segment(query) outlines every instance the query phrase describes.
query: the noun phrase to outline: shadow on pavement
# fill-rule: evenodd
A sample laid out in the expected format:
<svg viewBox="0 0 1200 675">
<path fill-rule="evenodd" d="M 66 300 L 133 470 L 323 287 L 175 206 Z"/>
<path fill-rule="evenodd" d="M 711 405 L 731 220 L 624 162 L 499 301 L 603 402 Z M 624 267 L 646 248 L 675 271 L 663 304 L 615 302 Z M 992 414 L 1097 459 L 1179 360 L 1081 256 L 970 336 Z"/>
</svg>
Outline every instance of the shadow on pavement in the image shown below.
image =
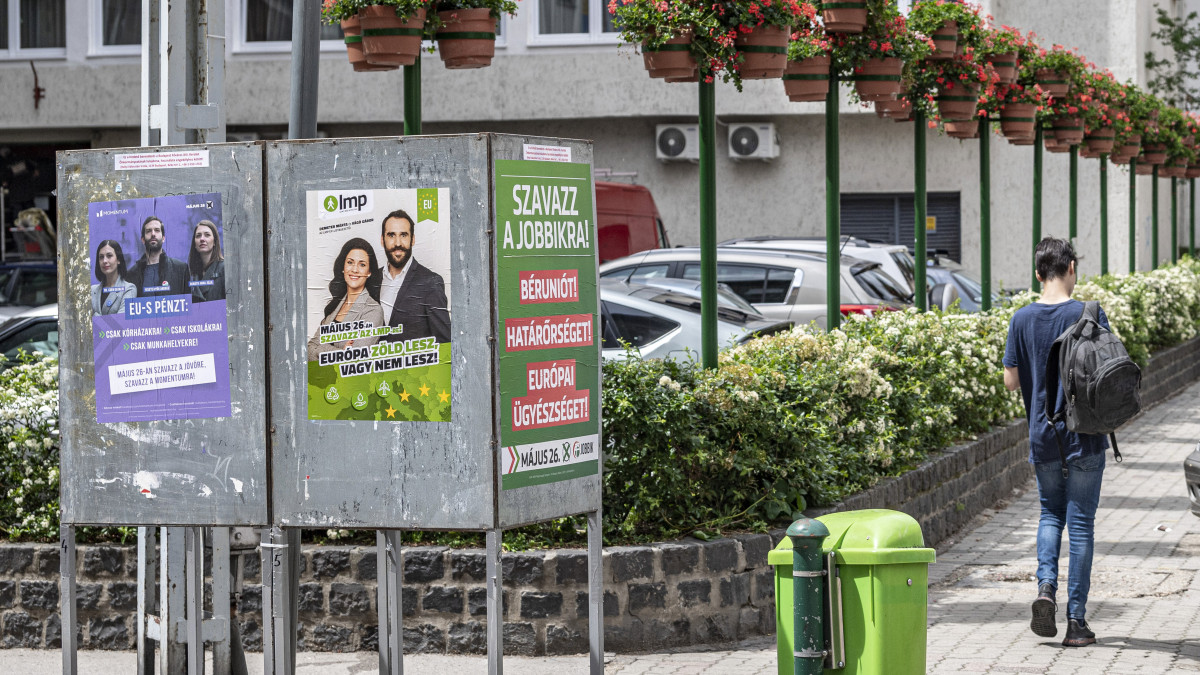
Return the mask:
<svg viewBox="0 0 1200 675">
<path fill-rule="evenodd" d="M 1200 642 L 1193 640 L 1153 640 L 1133 637 L 1121 636 L 1105 637 L 1099 636 L 1096 647 L 1150 651 L 1155 651 L 1174 654 L 1182 658 L 1200 662 Z M 1189 648 L 1189 653 L 1183 653 L 1183 648 Z"/>
</svg>

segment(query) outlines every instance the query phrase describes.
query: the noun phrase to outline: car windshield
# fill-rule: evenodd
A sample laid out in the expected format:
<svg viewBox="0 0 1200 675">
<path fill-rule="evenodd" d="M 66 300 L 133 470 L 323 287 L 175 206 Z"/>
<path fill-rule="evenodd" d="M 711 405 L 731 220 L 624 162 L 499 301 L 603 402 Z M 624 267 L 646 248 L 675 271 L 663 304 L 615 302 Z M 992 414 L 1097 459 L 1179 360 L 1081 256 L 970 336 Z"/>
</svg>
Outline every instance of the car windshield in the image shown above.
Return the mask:
<svg viewBox="0 0 1200 675">
<path fill-rule="evenodd" d="M 957 282 L 976 303 L 982 302 L 983 292 L 981 285 L 976 281 L 965 275 L 957 272 L 952 272 L 953 277 Z"/>
<path fill-rule="evenodd" d="M 907 302 L 909 294 L 901 290 L 896 286 L 897 282 L 881 270 L 879 264 L 854 266 L 852 273 L 855 278 L 864 288 L 870 296 L 878 299 L 903 303 Z"/>
<path fill-rule="evenodd" d="M 911 255 L 906 251 L 895 251 L 890 254 L 892 258 L 896 263 L 904 276 L 904 280 L 911 288 L 915 286 L 915 264 Z"/>
</svg>

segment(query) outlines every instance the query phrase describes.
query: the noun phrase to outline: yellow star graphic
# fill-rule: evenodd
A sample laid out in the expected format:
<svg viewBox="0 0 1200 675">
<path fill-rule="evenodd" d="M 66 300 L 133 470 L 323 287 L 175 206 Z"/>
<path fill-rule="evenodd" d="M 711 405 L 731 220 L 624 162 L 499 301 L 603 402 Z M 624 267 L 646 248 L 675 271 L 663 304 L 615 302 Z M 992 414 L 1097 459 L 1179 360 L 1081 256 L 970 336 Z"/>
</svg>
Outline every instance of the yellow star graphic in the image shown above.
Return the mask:
<svg viewBox="0 0 1200 675">
<path fill-rule="evenodd" d="M 421 393 L 421 396 L 424 397 L 428 395 L 431 389 L 423 384 L 419 389 Z"/>
<path fill-rule="evenodd" d="M 384 411 L 387 413 L 387 417 L 392 418 L 394 418 L 396 410 L 391 406 L 389 404 L 389 407 Z"/>
<path fill-rule="evenodd" d="M 411 395 L 405 390 L 399 393 L 400 399 L 401 397 L 402 402 L 407 402 Z"/>
<path fill-rule="evenodd" d="M 439 398 L 441 402 L 448 402 L 449 400 L 449 394 L 447 393 L 443 390 L 440 394 L 439 392 Z"/>
</svg>

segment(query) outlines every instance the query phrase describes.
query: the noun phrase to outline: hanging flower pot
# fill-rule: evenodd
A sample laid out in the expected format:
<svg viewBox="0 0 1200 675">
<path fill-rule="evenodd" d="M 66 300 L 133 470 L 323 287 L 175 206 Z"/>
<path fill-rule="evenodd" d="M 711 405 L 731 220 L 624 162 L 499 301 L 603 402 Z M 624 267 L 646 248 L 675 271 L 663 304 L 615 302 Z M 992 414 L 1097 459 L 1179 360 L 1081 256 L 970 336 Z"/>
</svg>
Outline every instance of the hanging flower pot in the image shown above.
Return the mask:
<svg viewBox="0 0 1200 675">
<path fill-rule="evenodd" d="M 1189 134 L 1181 136 L 1182 143 L 1186 147 L 1191 148 L 1195 147 L 1196 143 L 1196 139 L 1194 135 Z"/>
<path fill-rule="evenodd" d="M 895 99 L 875 101 L 874 105 L 875 111 L 878 117 L 885 119 L 904 120 L 908 119 L 911 115 L 912 111 L 912 104 L 907 98 L 899 98 Z"/>
<path fill-rule="evenodd" d="M 1059 140 L 1053 135 L 1047 135 L 1043 134 L 1043 145 L 1046 151 L 1053 153 L 1067 153 L 1073 145 Z"/>
<path fill-rule="evenodd" d="M 742 55 L 743 60 L 739 70 L 742 79 L 770 79 L 782 77 L 787 65 L 787 49 L 790 37 L 789 29 L 777 26 L 764 24 L 753 29 L 750 33 L 740 34 L 735 41 L 735 47 Z"/>
<path fill-rule="evenodd" d="M 832 33 L 858 34 L 864 30 L 867 20 L 867 2 L 862 0 L 846 1 L 824 2 L 820 4 L 825 32 Z"/>
<path fill-rule="evenodd" d="M 944 121 L 944 128 L 948 136 L 962 140 L 978 138 L 980 131 L 979 119 L 972 119 L 970 120 L 960 120 Z"/>
<path fill-rule="evenodd" d="M 953 58 L 957 50 L 958 38 L 958 29 L 957 22 L 950 20 L 946 20 L 942 27 L 935 31 L 932 36 L 934 43 L 935 50 L 928 56 L 928 60 L 947 60 Z"/>
<path fill-rule="evenodd" d="M 1016 52 L 1004 54 L 996 54 L 988 56 L 987 60 L 992 66 L 999 79 L 999 84 L 1011 85 L 1016 83 L 1018 74 L 1019 58 Z"/>
<path fill-rule="evenodd" d="M 1070 118 L 1057 118 L 1052 122 L 1053 135 L 1058 142 L 1066 144 L 1069 146 L 1078 144 L 1083 141 L 1084 131 L 1084 126 L 1081 118 L 1074 117 Z"/>
<path fill-rule="evenodd" d="M 1085 134 L 1085 143 L 1089 151 L 1093 152 L 1097 155 L 1111 152 L 1115 143 L 1115 135 L 1112 127 L 1103 127 Z"/>
<path fill-rule="evenodd" d="M 693 72 L 690 76 L 670 77 L 665 78 L 665 82 L 670 83 L 695 83 L 699 82 L 699 74 L 698 70 Z"/>
<path fill-rule="evenodd" d="M 341 21 L 340 25 L 343 33 L 349 61 L 355 72 L 371 72 L 393 70 L 399 67 L 394 65 L 373 65 L 367 61 L 362 44 L 362 30 L 360 20 L 356 15 Z"/>
<path fill-rule="evenodd" d="M 402 19 L 396 16 L 394 6 L 373 5 L 360 9 L 359 16 L 362 27 L 363 48 L 367 61 L 373 64 L 400 66 L 413 65 L 419 55 L 425 21 L 425 9 L 420 9 L 408 18 Z"/>
<path fill-rule="evenodd" d="M 791 102 L 800 102 L 824 101 L 829 93 L 831 57 L 827 56 L 816 56 L 798 61 L 788 61 L 786 69 L 782 76 L 785 92 Z"/>
<path fill-rule="evenodd" d="M 1200 164 L 1189 164 L 1186 168 L 1185 174 L 1185 178 L 1189 179 L 1200 178 Z"/>
<path fill-rule="evenodd" d="M 1091 159 L 1099 159 L 1103 153 L 1093 150 L 1090 147 L 1086 142 L 1079 147 L 1078 153 L 1080 157 Z"/>
<path fill-rule="evenodd" d="M 1125 143 L 1114 151 L 1110 156 L 1110 160 L 1117 164 L 1128 164 L 1131 160 L 1139 155 L 1141 150 L 1140 135 L 1134 135 L 1127 138 Z"/>
<path fill-rule="evenodd" d="M 1070 83 L 1066 76 L 1058 71 L 1047 68 L 1042 68 L 1037 71 L 1035 75 L 1035 81 L 1039 86 L 1053 97 L 1060 98 L 1066 95 L 1070 89 Z"/>
<path fill-rule="evenodd" d="M 1138 158 L 1139 164 L 1143 163 L 1147 164 L 1160 165 L 1166 161 L 1166 144 L 1148 144 L 1143 145 L 1142 155 Z"/>
<path fill-rule="evenodd" d="M 1037 105 L 1030 103 L 1008 103 L 1001 108 L 1000 115 L 1000 125 L 1002 134 L 1009 139 L 1015 138 L 1032 137 L 1035 130 Z"/>
<path fill-rule="evenodd" d="M 491 64 L 495 51 L 495 35 L 496 21 L 491 15 L 490 8 L 474 8 L 472 9 L 460 9 L 438 12 L 438 17 L 443 25 L 437 30 L 436 36 L 440 56 L 447 69 L 469 69 L 485 67 Z"/>
<path fill-rule="evenodd" d="M 1032 146 L 1035 142 L 1035 136 L 1032 135 L 1028 136 L 1024 136 L 1006 137 L 1010 144 L 1016 146 Z"/>
<path fill-rule="evenodd" d="M 1155 165 L 1138 161 L 1135 167 L 1135 175 L 1151 176 L 1154 173 Z"/>
<path fill-rule="evenodd" d="M 1187 164 L 1176 164 L 1174 160 L 1172 160 L 1159 169 L 1159 177 L 1170 178 L 1183 178 L 1186 176 Z"/>
<path fill-rule="evenodd" d="M 693 33 L 689 29 L 686 34 L 669 39 L 662 45 L 657 48 L 650 48 L 643 42 L 642 49 L 644 65 L 651 78 L 688 78 L 697 72 L 698 66 L 694 57 L 690 50 L 693 39 Z"/>
<path fill-rule="evenodd" d="M 968 120 L 974 117 L 979 97 L 979 85 L 967 84 L 960 84 L 957 88 L 940 91 L 937 98 L 939 113 L 943 120 Z"/>
<path fill-rule="evenodd" d="M 867 59 L 852 76 L 856 90 L 860 98 L 865 101 L 878 101 L 895 99 L 902 89 L 901 82 L 901 76 L 903 65 L 902 59 L 893 57 Z"/>
</svg>

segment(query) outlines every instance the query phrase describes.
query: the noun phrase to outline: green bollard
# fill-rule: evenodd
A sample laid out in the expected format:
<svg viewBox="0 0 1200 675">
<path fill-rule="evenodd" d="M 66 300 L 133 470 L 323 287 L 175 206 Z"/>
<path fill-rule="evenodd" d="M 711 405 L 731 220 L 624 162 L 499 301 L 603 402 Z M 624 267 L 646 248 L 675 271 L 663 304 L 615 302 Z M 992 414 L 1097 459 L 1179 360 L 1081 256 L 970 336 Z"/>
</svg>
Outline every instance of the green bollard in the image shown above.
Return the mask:
<svg viewBox="0 0 1200 675">
<path fill-rule="evenodd" d="M 817 520 L 802 517 L 788 528 L 787 534 L 793 546 L 794 668 L 795 675 L 821 675 L 825 660 L 823 617 L 823 564 L 822 543 L 830 533 L 825 524 Z"/>
</svg>

